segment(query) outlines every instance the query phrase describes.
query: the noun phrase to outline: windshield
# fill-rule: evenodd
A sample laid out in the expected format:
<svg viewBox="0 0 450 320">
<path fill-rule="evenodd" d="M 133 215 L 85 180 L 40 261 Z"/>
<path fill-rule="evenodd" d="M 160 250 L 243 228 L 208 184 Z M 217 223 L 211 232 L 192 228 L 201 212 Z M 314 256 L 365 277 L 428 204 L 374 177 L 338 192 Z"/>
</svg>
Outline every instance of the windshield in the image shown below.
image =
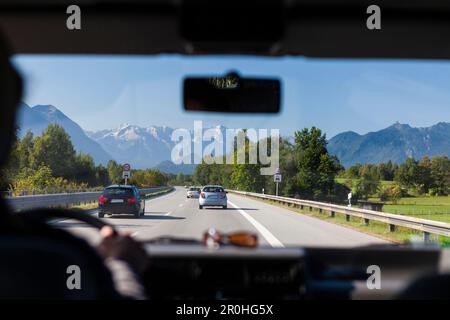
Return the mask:
<svg viewBox="0 0 450 320">
<path fill-rule="evenodd" d="M 203 234 L 209 227 L 223 232 L 246 231 L 257 234 L 260 246 L 329 246 L 352 247 L 373 244 L 408 243 L 425 239 L 446 247 L 450 242 L 448 237 L 386 222 L 385 213 L 395 214 L 402 219 L 422 219 L 433 222 L 450 223 L 450 63 L 437 61 L 305 59 L 301 57 L 275 58 L 220 56 L 187 57 L 175 55 L 148 56 L 68 56 L 20 55 L 12 60 L 25 79 L 25 95 L 19 108 L 16 138 L 8 166 L 2 172 L 2 190 L 10 199 L 41 194 L 101 192 L 112 184 L 133 184 L 145 198 L 145 208 L 133 202 L 128 210 L 142 210 L 144 214 L 137 218 L 111 206 L 103 218 L 142 239 L 166 236 L 202 239 Z M 277 114 L 245 114 L 188 112 L 183 109 L 182 84 L 186 76 L 217 76 L 235 72 L 246 77 L 269 77 L 281 80 L 281 111 Z M 212 184 L 223 187 L 204 187 L 203 192 L 228 192 L 225 198 L 186 197 L 185 185 L 203 186 Z M 93 197 L 80 203 L 79 198 L 67 205 L 101 213 L 101 204 Z M 104 195 L 130 193 L 131 189 L 112 188 L 104 190 Z M 62 220 L 61 227 L 78 232 L 77 224 Z M 380 215 L 361 216 L 363 210 L 372 210 Z M 123 219 L 112 219 L 115 214 L 124 214 Z"/>
<path fill-rule="evenodd" d="M 203 187 L 203 192 L 208 192 L 213 193 L 224 192 L 223 188 L 217 187 L 205 187 L 204 189 Z"/>
<path fill-rule="evenodd" d="M 133 191 L 131 189 L 127 188 L 107 188 L 103 193 L 104 196 L 131 196 L 133 195 Z"/>
</svg>

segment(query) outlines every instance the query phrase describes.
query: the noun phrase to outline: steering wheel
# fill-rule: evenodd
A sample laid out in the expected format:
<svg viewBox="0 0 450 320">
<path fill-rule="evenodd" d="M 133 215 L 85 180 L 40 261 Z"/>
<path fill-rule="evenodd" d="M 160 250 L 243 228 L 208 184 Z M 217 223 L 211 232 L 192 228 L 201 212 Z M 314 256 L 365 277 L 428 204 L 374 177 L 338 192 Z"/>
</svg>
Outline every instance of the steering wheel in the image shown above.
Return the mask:
<svg viewBox="0 0 450 320">
<path fill-rule="evenodd" d="M 112 228 L 114 234 L 117 234 L 117 231 L 114 226 L 101 220 L 98 218 L 88 214 L 84 211 L 80 209 L 70 209 L 72 210 L 65 209 L 44 208 L 40 209 L 34 209 L 21 212 L 18 216 L 25 218 L 26 220 L 40 222 L 48 222 L 49 220 L 62 218 L 65 219 L 72 219 L 80 221 L 85 223 L 99 230 L 106 226 L 108 226 Z"/>
</svg>

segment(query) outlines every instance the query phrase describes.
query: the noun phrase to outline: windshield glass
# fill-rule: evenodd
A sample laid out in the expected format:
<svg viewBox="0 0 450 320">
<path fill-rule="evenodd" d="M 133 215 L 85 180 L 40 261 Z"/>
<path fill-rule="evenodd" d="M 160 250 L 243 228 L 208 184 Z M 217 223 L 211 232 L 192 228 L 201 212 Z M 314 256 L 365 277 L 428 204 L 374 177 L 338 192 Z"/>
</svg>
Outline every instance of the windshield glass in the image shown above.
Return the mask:
<svg viewBox="0 0 450 320">
<path fill-rule="evenodd" d="M 133 195 L 133 191 L 131 189 L 127 188 L 108 188 L 102 193 L 106 196 L 129 196 Z"/>
<path fill-rule="evenodd" d="M 275 58 L 228 56 L 187 57 L 175 55 L 149 56 L 94 56 L 23 55 L 12 58 L 25 80 L 25 94 L 18 111 L 16 139 L 9 163 L 2 173 L 2 190 L 10 198 L 28 195 L 82 192 L 100 192 L 111 184 L 133 184 L 147 197 L 143 217 L 107 220 L 145 239 L 161 236 L 174 236 L 200 239 L 209 226 L 223 232 L 246 231 L 258 234 L 258 244 L 272 247 L 299 246 L 356 246 L 421 241 L 425 237 L 446 247 L 450 239 L 440 234 L 425 234 L 418 228 L 407 228 L 386 223 L 381 214 L 390 212 L 404 219 L 413 218 L 450 224 L 450 66 L 449 62 L 435 61 L 306 59 L 301 57 Z M 237 71 L 241 76 L 277 78 L 281 81 L 281 111 L 277 114 L 245 114 L 188 112 L 183 109 L 182 80 L 188 76 L 219 76 Z M 221 185 L 229 192 L 225 198 L 186 197 L 187 185 L 205 186 L 209 184 Z M 90 198 L 85 202 L 69 203 L 87 209 L 98 209 L 98 200 Z M 105 189 L 105 194 L 131 193 L 131 189 Z M 379 218 L 361 216 L 362 209 L 381 213 Z M 223 188 L 207 187 L 204 192 L 224 192 Z M 77 231 L 67 220 L 63 227 Z M 274 196 L 286 197 L 275 201 Z"/>
<path fill-rule="evenodd" d="M 203 188 L 204 193 L 205 192 L 216 193 L 220 192 L 224 192 L 223 188 L 217 187 L 207 187 Z"/>
</svg>

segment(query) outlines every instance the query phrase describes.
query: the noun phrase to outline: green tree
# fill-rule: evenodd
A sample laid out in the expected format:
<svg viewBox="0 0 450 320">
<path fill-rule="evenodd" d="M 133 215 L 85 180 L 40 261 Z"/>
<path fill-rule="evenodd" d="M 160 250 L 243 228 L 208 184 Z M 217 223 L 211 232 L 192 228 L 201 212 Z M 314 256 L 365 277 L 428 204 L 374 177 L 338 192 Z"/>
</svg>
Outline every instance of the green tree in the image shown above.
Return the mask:
<svg viewBox="0 0 450 320">
<path fill-rule="evenodd" d="M 415 187 L 416 183 L 416 176 L 418 173 L 418 166 L 417 161 L 413 158 L 408 158 L 404 163 L 400 164 L 395 180 L 402 185 L 408 188 L 412 188 Z"/>
<path fill-rule="evenodd" d="M 110 183 L 114 184 L 118 184 L 122 182 L 122 167 L 117 162 L 113 160 L 109 160 L 107 164 L 107 170 Z"/>
<path fill-rule="evenodd" d="M 76 155 L 75 159 L 74 170 L 74 180 L 78 182 L 84 182 L 91 186 L 94 186 L 98 184 L 96 177 L 96 169 L 95 164 L 93 158 L 89 155 L 81 152 Z"/>
<path fill-rule="evenodd" d="M 95 168 L 95 177 L 96 185 L 105 186 L 109 185 L 110 184 L 109 177 L 107 169 L 102 165 L 100 165 Z"/>
<path fill-rule="evenodd" d="M 345 177 L 349 179 L 359 179 L 360 177 L 360 173 L 361 167 L 362 165 L 358 163 L 358 164 L 353 165 L 351 166 L 346 170 Z"/>
<path fill-rule="evenodd" d="M 426 193 L 433 183 L 431 175 L 431 163 L 428 157 L 424 157 L 419 161 L 417 161 L 413 158 L 409 158 L 403 163 L 399 167 L 396 175 L 395 180 L 403 186 L 411 189 L 420 194 Z"/>
<path fill-rule="evenodd" d="M 387 163 L 382 163 L 378 165 L 378 172 L 379 178 L 380 180 L 391 181 L 393 180 L 395 176 L 396 170 L 398 166 L 394 164 L 390 159 Z"/>
<path fill-rule="evenodd" d="M 50 124 L 43 133 L 43 134 L 37 137 L 34 141 L 33 149 L 31 157 L 31 167 L 36 169 L 42 166 L 48 166 L 52 171 L 54 176 L 68 178 L 73 177 L 75 164 L 75 151 L 69 136 L 62 127 L 56 124 Z"/>
<path fill-rule="evenodd" d="M 247 191 L 252 192 L 260 192 L 264 185 L 264 178 L 261 174 L 260 170 L 260 166 L 256 164 L 235 164 L 233 168 L 231 175 L 231 183 L 233 187 L 239 190 Z"/>
<path fill-rule="evenodd" d="M 244 139 L 244 144 L 239 148 L 237 144 L 237 138 L 235 139 L 234 158 L 234 163 L 232 167 L 230 182 L 232 187 L 240 190 L 252 192 L 261 192 L 261 191 L 265 184 L 264 176 L 261 175 L 261 166 L 257 158 L 256 164 L 250 163 L 250 150 L 253 148 L 258 149 L 258 144 L 250 141 L 245 135 Z M 242 152 L 245 156 L 245 163 L 238 163 L 238 154 Z M 247 134 L 245 129 L 244 131 L 240 132 L 239 135 L 243 135 Z"/>
<path fill-rule="evenodd" d="M 130 184 L 133 184 L 142 187 L 162 186 L 167 184 L 167 176 L 158 170 L 154 169 L 148 169 L 144 170 L 133 170 L 131 179 L 130 180 Z"/>
<path fill-rule="evenodd" d="M 0 186 L 2 190 L 7 189 L 9 184 L 12 183 L 15 177 L 20 170 L 20 157 L 19 146 L 20 142 L 15 138 L 12 144 L 12 147 L 7 160 L 4 166 L 0 170 Z"/>
<path fill-rule="evenodd" d="M 365 173 L 360 179 L 354 180 L 352 191 L 352 192 L 355 196 L 356 199 L 368 199 L 368 197 L 377 193 L 380 184 L 379 180 L 371 176 L 370 173 Z"/>
<path fill-rule="evenodd" d="M 392 201 L 395 205 L 402 196 L 402 191 L 400 186 L 396 184 L 392 184 L 394 185 L 388 185 L 383 188 L 380 193 L 380 200 L 385 201 Z"/>
<path fill-rule="evenodd" d="M 448 195 L 450 192 L 450 159 L 446 156 L 440 157 L 436 156 L 431 160 L 430 169 L 430 173 L 433 183 L 432 189 L 432 193 L 436 195 Z"/>
<path fill-rule="evenodd" d="M 295 185 L 296 190 L 299 195 L 308 198 L 320 198 L 329 195 L 333 189 L 335 176 L 340 171 L 341 167 L 337 158 L 329 155 L 326 146 L 327 146 L 326 135 L 322 133 L 320 129 L 313 127 L 310 129 L 305 128 L 301 131 L 294 132 L 295 142 L 294 151 L 296 156 L 297 170 Z"/>
<path fill-rule="evenodd" d="M 21 169 L 22 168 L 29 167 L 31 163 L 32 159 L 32 154 L 34 143 L 34 137 L 33 133 L 29 130 L 18 144 L 19 164 Z"/>
</svg>

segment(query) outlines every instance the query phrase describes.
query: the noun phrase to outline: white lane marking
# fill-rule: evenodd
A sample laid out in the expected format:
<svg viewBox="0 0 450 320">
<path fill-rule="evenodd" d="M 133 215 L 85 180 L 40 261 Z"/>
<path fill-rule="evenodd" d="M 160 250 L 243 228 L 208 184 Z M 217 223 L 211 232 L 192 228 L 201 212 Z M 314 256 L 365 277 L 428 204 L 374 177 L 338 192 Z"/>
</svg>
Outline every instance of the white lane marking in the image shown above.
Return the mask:
<svg viewBox="0 0 450 320">
<path fill-rule="evenodd" d="M 163 215 L 165 216 L 169 215 L 173 212 L 171 211 L 170 211 L 165 214 Z"/>
<path fill-rule="evenodd" d="M 184 204 L 179 204 L 179 207 L 182 207 L 183 205 Z"/>
<path fill-rule="evenodd" d="M 228 199 L 228 203 L 232 206 L 238 210 L 238 212 L 252 224 L 265 239 L 272 247 L 284 247 L 284 245 L 265 227 L 247 213 L 236 205 L 230 201 Z"/>
</svg>

